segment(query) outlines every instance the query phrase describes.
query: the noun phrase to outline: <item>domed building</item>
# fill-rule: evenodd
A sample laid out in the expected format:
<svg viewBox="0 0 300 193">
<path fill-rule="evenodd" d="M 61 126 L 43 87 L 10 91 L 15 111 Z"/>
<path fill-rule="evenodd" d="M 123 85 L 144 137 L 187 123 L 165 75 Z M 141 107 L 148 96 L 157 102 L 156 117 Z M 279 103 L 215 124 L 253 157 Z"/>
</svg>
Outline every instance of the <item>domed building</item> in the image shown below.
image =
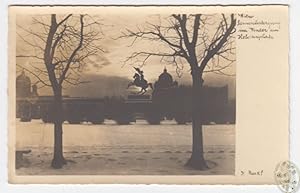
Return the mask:
<svg viewBox="0 0 300 193">
<path fill-rule="evenodd" d="M 24 69 L 21 74 L 18 77 L 17 75 L 16 82 L 16 97 L 19 98 L 26 97 L 30 97 L 31 95 L 31 81 L 29 77 L 27 76 L 26 75 Z"/>
<path fill-rule="evenodd" d="M 35 84 L 31 86 L 33 87 L 32 88 L 31 97 L 38 97 L 39 96 L 38 92 L 38 88 L 36 84 Z"/>
<path fill-rule="evenodd" d="M 174 84 L 172 76 L 168 73 L 166 68 L 164 68 L 163 73 L 159 75 L 158 81 L 155 84 L 155 88 L 158 89 L 163 89 L 172 87 Z"/>
</svg>

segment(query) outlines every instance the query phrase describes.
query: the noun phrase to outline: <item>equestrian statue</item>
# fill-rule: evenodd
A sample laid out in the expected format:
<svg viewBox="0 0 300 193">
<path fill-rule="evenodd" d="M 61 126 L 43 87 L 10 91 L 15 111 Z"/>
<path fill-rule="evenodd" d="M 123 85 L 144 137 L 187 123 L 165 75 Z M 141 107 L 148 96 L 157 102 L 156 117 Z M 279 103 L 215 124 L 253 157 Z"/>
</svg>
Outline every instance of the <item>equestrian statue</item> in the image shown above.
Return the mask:
<svg viewBox="0 0 300 193">
<path fill-rule="evenodd" d="M 145 94 L 147 92 L 147 88 L 150 87 L 153 91 L 153 88 L 152 83 L 148 83 L 147 80 L 145 80 L 144 76 L 143 71 L 138 68 L 134 67 L 134 68 L 136 71 L 136 72 L 133 77 L 134 80 L 128 84 L 128 85 L 127 89 L 132 86 L 140 87 L 141 89 L 141 91 L 137 93 L 142 95 Z"/>
</svg>

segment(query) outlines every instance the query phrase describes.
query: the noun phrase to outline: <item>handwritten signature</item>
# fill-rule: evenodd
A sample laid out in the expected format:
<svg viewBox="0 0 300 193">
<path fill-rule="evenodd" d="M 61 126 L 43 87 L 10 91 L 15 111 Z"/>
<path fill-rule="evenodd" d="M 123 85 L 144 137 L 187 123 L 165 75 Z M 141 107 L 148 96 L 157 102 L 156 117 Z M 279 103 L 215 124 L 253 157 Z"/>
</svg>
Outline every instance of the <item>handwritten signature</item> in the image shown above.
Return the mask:
<svg viewBox="0 0 300 193">
<path fill-rule="evenodd" d="M 264 172 L 264 170 L 255 171 L 249 170 L 241 170 L 240 173 L 241 176 L 249 175 L 254 176 L 262 176 Z"/>
</svg>

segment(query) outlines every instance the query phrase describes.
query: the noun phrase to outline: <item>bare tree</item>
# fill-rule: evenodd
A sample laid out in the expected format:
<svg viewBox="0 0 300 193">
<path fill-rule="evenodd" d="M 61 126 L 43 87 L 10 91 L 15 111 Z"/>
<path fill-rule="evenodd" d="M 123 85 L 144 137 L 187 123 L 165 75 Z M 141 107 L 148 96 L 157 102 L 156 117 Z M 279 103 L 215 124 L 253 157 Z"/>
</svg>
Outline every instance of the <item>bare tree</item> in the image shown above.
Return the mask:
<svg viewBox="0 0 300 193">
<path fill-rule="evenodd" d="M 23 31 L 23 33 L 18 33 L 19 37 L 29 46 L 31 52 L 25 52 L 25 54 L 19 55 L 16 57 L 23 58 L 30 58 L 34 60 L 30 66 L 26 68 L 20 64 L 19 66 L 30 73 L 42 86 L 47 86 L 52 88 L 54 100 L 53 99 L 54 119 L 54 156 L 51 164 L 53 168 L 60 168 L 67 163 L 63 155 L 63 132 L 62 125 L 64 121 L 63 114 L 63 97 L 62 93 L 64 84 L 77 85 L 83 83 L 80 79 L 81 72 L 87 63 L 93 63 L 92 57 L 97 57 L 99 53 L 103 51 L 98 45 L 102 35 L 99 29 L 100 23 L 95 20 L 90 15 L 74 15 L 70 14 L 65 16 L 61 15 L 52 14 L 49 19 L 48 15 L 46 19 L 42 17 L 38 19 L 33 17 L 33 27 L 35 24 L 35 28 L 28 29 L 24 27 L 19 26 Z"/>
<path fill-rule="evenodd" d="M 147 50 L 134 52 L 126 59 L 125 63 L 135 61 L 142 67 L 151 57 L 160 57 L 162 61 L 170 63 L 176 66 L 176 70 L 179 75 L 185 63 L 189 64 L 191 72 L 192 80 L 193 99 L 192 120 L 193 140 L 192 155 L 186 165 L 201 170 L 208 168 L 203 156 L 203 145 L 201 111 L 202 99 L 203 73 L 210 72 L 223 75 L 228 74 L 224 71 L 228 67 L 235 61 L 234 54 L 235 45 L 233 35 L 235 31 L 236 21 L 234 14 L 229 15 L 221 14 L 208 15 L 196 14 L 192 15 L 180 14 L 175 14 L 156 24 L 147 22 L 142 29 L 138 26 L 136 30 L 127 29 L 120 38 L 132 38 L 131 46 L 135 45 L 138 41 L 143 41 L 162 46 L 162 48 L 151 51 Z"/>
</svg>

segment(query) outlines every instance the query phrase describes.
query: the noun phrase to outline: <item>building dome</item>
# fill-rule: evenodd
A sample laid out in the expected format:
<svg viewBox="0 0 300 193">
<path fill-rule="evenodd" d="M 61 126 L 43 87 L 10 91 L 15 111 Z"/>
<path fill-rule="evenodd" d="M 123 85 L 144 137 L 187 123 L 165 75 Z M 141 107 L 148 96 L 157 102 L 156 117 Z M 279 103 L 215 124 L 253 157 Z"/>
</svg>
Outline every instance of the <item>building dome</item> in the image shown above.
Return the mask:
<svg viewBox="0 0 300 193">
<path fill-rule="evenodd" d="M 160 85 L 162 88 L 166 88 L 172 86 L 173 82 L 173 80 L 172 76 L 168 73 L 166 67 L 163 72 L 159 77 L 158 82 L 159 80 Z"/>
<path fill-rule="evenodd" d="M 173 80 L 172 76 L 168 73 L 166 67 L 161 75 L 160 73 L 160 75 L 157 82 L 155 83 L 155 87 L 158 89 L 169 88 L 173 86 Z"/>
<path fill-rule="evenodd" d="M 31 81 L 29 77 L 25 75 L 25 73 L 23 70 L 22 72 L 18 77 L 17 75 L 16 82 L 16 97 L 30 97 L 31 93 Z"/>
</svg>

